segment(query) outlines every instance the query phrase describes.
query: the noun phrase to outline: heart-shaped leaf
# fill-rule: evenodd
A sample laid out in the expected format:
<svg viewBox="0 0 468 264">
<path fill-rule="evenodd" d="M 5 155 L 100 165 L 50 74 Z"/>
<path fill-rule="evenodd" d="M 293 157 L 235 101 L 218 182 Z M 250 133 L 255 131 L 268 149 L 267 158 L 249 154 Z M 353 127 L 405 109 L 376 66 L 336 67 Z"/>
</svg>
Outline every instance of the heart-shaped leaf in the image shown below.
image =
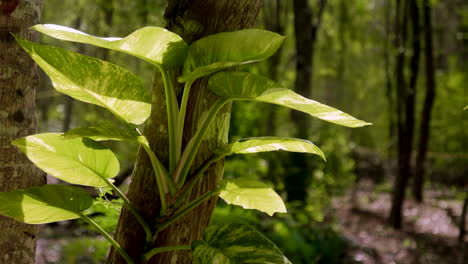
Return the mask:
<svg viewBox="0 0 468 264">
<path fill-rule="evenodd" d="M 310 115 L 329 122 L 349 127 L 361 127 L 371 124 L 357 119 L 339 110 L 312 100 L 306 98 L 294 92 L 267 78 L 260 76 L 244 72 L 221 72 L 212 76 L 209 80 L 208 86 L 211 91 L 219 96 L 235 100 L 249 100 L 265 102 L 279 105 L 304 112 Z"/>
<path fill-rule="evenodd" d="M 50 36 L 58 39 L 88 44 L 122 52 L 135 56 L 158 66 L 166 70 L 182 66 L 187 54 L 188 47 L 181 37 L 163 28 L 155 27 L 146 27 L 138 30 L 123 38 L 103 38 L 90 35 L 72 28 L 52 24 L 34 25 L 33 29 Z"/>
<path fill-rule="evenodd" d="M 202 241 L 192 241 L 193 259 L 195 264 L 235 264 L 248 263 L 271 264 L 292 264 L 276 246 L 276 245 L 249 225 L 233 223 L 232 224 L 214 225 L 209 226 L 204 232 Z"/>
<path fill-rule="evenodd" d="M 56 133 L 46 133 L 28 136 L 11 142 L 16 146 L 38 167 L 55 177 L 70 183 L 98 187 L 107 185 L 103 178 L 114 178 L 119 173 L 119 163 L 113 152 L 93 140 L 85 138 L 76 138 L 67 140 L 63 139 L 62 134 Z"/>
<path fill-rule="evenodd" d="M 127 129 L 108 124 L 92 127 L 81 127 L 70 130 L 62 135 L 65 139 L 80 138 L 89 138 L 96 141 L 114 140 L 115 141 L 129 141 L 147 145 L 149 144 L 146 138 L 138 133 L 136 130 Z"/>
<path fill-rule="evenodd" d="M 190 45 L 187 58 L 184 64 L 183 76 L 179 77 L 180 82 L 192 81 L 196 79 L 227 68 L 243 64 L 250 63 L 266 59 L 273 55 L 280 47 L 285 37 L 273 32 L 257 29 L 247 29 L 237 31 L 214 34 L 196 41 Z"/>
<path fill-rule="evenodd" d="M 308 140 L 299 139 L 295 138 L 277 137 L 256 137 L 250 138 L 241 139 L 224 147 L 219 151 L 225 155 L 229 155 L 234 153 L 239 154 L 245 154 L 263 152 L 282 150 L 292 152 L 296 152 L 316 154 L 323 158 L 325 161 L 325 157 L 321 149 Z"/>
<path fill-rule="evenodd" d="M 229 204 L 239 205 L 246 209 L 256 209 L 264 212 L 271 216 L 276 212 L 285 213 L 287 212 L 285 204 L 279 195 L 269 186 L 261 182 L 254 180 L 242 178 L 236 179 L 224 179 L 221 183 L 221 189 L 219 196 Z"/>
<path fill-rule="evenodd" d="M 10 217 L 22 222 L 30 224 L 40 224 L 79 218 L 81 212 L 89 208 L 92 204 L 93 198 L 85 191 L 78 187 L 62 185 L 44 185 L 46 186 L 33 187 L 6 192 L 0 192 L 0 214 Z"/>
<path fill-rule="evenodd" d="M 59 91 L 76 99 L 85 102 L 93 104 L 106 108 L 120 119 L 126 122 L 136 124 L 141 124 L 149 117 L 151 110 L 151 103 L 150 98 L 140 79 L 128 71 L 116 65 L 94 58 L 57 48 L 43 45 L 27 41 L 16 36 L 17 42 L 27 51 L 36 62 L 47 74 L 51 78 L 53 86 Z"/>
</svg>

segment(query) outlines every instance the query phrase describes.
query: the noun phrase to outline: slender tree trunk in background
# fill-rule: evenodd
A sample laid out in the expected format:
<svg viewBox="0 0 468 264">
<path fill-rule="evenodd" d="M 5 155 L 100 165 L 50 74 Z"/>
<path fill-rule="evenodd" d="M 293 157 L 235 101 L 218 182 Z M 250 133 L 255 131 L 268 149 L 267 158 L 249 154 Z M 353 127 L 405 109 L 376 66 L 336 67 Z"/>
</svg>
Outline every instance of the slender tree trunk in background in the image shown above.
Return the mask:
<svg viewBox="0 0 468 264">
<path fill-rule="evenodd" d="M 464 242 L 464 238 L 466 234 L 466 227 L 465 229 L 466 221 L 466 216 L 468 208 L 468 191 L 467 193 L 462 206 L 462 210 L 459 221 L 459 231 L 458 242 L 461 244 L 465 243 Z"/>
<path fill-rule="evenodd" d="M 392 50 L 393 50 L 391 46 L 392 41 L 395 36 L 393 36 L 391 28 L 391 19 L 392 1 L 386 0 L 384 10 L 385 8 L 384 20 L 385 18 L 385 34 L 386 38 L 384 46 L 384 59 L 386 91 L 386 95 L 388 103 L 388 108 L 389 132 L 389 139 L 390 145 L 387 151 L 392 154 L 395 148 L 393 147 L 396 135 L 395 97 L 394 92 L 392 80 L 392 75 L 391 66 L 392 62 L 391 58 Z"/>
<path fill-rule="evenodd" d="M 410 177 L 411 169 L 410 163 L 411 155 L 411 137 L 408 133 L 405 119 L 407 115 L 406 106 L 408 90 L 404 72 L 405 72 L 405 54 L 407 38 L 409 10 L 410 3 L 407 1 L 396 0 L 395 24 L 395 49 L 397 52 L 395 66 L 396 91 L 397 123 L 398 149 L 398 169 L 393 189 L 392 201 L 392 205 L 389 218 L 391 225 L 395 228 L 400 228 L 402 223 L 402 212 L 405 195 L 405 190 Z"/>
<path fill-rule="evenodd" d="M 416 201 L 423 202 L 423 191 L 425 172 L 425 164 L 430 135 L 430 126 L 432 109 L 436 93 L 435 71 L 434 62 L 432 32 L 431 8 L 429 0 L 424 0 L 423 5 L 424 32 L 425 52 L 425 63 L 426 92 L 421 116 L 418 149 L 414 173 L 413 190 L 413 195 Z"/>
<path fill-rule="evenodd" d="M 305 97 L 311 98 L 314 51 L 317 37 L 317 33 L 320 26 L 322 17 L 327 1 L 325 0 L 319 0 L 316 14 L 309 5 L 308 0 L 294 0 L 293 3 L 296 58 L 296 68 L 295 91 Z M 295 200 L 304 201 L 306 198 L 307 184 L 307 179 L 311 172 L 310 159 L 305 155 L 299 155 L 299 153 L 290 153 L 289 157 L 289 173 L 285 180 L 286 189 L 289 201 Z M 309 117 L 304 113 L 297 111 L 291 111 L 291 118 L 296 130 L 295 137 L 307 139 L 309 135 Z"/>
<path fill-rule="evenodd" d="M 34 63 L 29 57 L 16 43 L 10 32 L 33 41 L 38 37 L 27 29 L 38 22 L 41 9 L 41 0 L 35 0 L 0 1 L 0 191 L 4 192 L 11 190 L 44 184 L 46 180 L 44 174 L 38 169 L 18 150 L 11 144 L 12 140 L 35 133 L 36 129 L 35 100 L 35 90 L 38 84 L 38 72 Z M 38 226 L 21 223 L 0 215 L 0 263 L 33 264 L 35 260 L 35 250 L 38 231 Z"/>
<path fill-rule="evenodd" d="M 261 7 L 261 0 L 203 0 L 181 1 L 169 0 L 165 15 L 168 25 L 168 29 L 182 36 L 186 42 L 190 43 L 205 36 L 219 32 L 236 30 L 251 27 L 255 20 Z M 158 218 L 160 209 L 158 196 L 150 161 L 144 152 L 140 152 L 137 161 L 131 184 L 127 195 L 143 215 L 148 222 L 152 223 Z M 218 197 L 213 197 L 160 233 L 154 246 L 189 245 L 194 239 L 200 239 L 202 232 L 207 226 Z M 166 165 L 168 160 L 168 143 L 166 111 L 164 100 L 164 90 L 159 80 L 159 75 L 156 75 L 153 91 L 153 106 L 151 118 L 145 128 L 151 146 L 160 160 Z M 199 125 L 200 118 L 210 107 L 216 98 L 206 88 L 207 78 L 196 81 L 191 90 L 191 95 L 188 106 L 184 138 L 184 145 L 192 137 Z M 136 259 L 143 253 L 143 247 L 145 236 L 143 230 L 124 206 L 115 235 L 117 240 L 130 255 Z M 216 135 L 204 141 L 195 160 L 193 168 L 198 167 L 203 160 L 207 159 L 215 148 L 227 143 L 230 114 L 230 105 L 220 112 L 217 118 L 213 121 L 209 135 Z M 200 182 L 192 191 L 190 199 L 197 197 L 214 188 L 222 177 L 223 171 L 223 161 L 214 164 L 208 169 Z M 156 255 L 148 263 L 166 264 L 191 263 L 191 253 L 187 251 L 175 251 Z M 106 263 L 125 263 L 125 261 L 113 250 Z"/>
</svg>

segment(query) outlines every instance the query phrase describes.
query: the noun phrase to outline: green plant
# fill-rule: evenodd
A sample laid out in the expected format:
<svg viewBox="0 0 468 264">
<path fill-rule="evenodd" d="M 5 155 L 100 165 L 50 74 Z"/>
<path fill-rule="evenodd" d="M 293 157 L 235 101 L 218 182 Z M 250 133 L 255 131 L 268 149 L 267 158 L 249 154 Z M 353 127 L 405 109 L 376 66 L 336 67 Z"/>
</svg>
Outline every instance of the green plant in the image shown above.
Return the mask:
<svg viewBox="0 0 468 264">
<path fill-rule="evenodd" d="M 161 72 L 165 90 L 168 117 L 169 137 L 169 166 L 165 167 L 151 149 L 145 135 L 138 130 L 137 125 L 142 124 L 150 116 L 151 108 L 150 98 L 138 77 L 120 67 L 107 62 L 61 49 L 30 42 L 15 36 L 16 40 L 51 78 L 55 89 L 78 100 L 106 108 L 120 120 L 121 126 L 108 125 L 76 128 L 64 133 L 47 133 L 28 136 L 12 142 L 37 166 L 55 177 L 73 184 L 111 188 L 136 217 L 146 233 L 146 253 L 138 260 L 132 259 L 106 231 L 84 212 L 94 203 L 92 197 L 82 189 L 74 186 L 54 185 L 35 187 L 0 193 L 0 213 L 26 223 L 37 224 L 80 218 L 100 232 L 125 259 L 128 263 L 145 262 L 157 253 L 173 250 L 192 250 L 195 263 L 222 263 L 227 263 L 231 260 L 276 263 L 289 263 L 278 248 L 271 242 L 249 226 L 237 224 L 216 225 L 208 228 L 201 241 L 194 241 L 190 244 L 158 248 L 149 248 L 152 242 L 162 230 L 210 197 L 218 194 L 229 203 L 260 210 L 271 215 L 276 212 L 286 212 L 286 208 L 280 197 L 269 187 L 261 182 L 241 178 L 223 180 L 219 187 L 185 203 L 188 194 L 210 164 L 228 155 L 281 150 L 316 154 L 325 159 L 321 150 L 309 141 L 295 138 L 263 137 L 242 139 L 225 146 L 218 150 L 197 169 L 190 181 L 186 181 L 190 168 L 210 124 L 218 112 L 226 103 L 237 100 L 251 100 L 276 104 L 300 111 L 330 122 L 350 127 L 361 127 L 369 124 L 333 108 L 305 98 L 264 77 L 242 72 L 221 72 L 227 68 L 266 59 L 275 53 L 285 38 L 273 32 L 253 29 L 217 34 L 198 40 L 189 46 L 177 35 L 162 28 L 148 27 L 138 30 L 124 38 L 98 38 L 73 29 L 55 25 L 35 25 L 33 29 L 59 39 L 84 43 L 119 51 L 138 57 L 154 65 Z M 160 214 L 166 220 L 148 224 L 122 191 L 111 182 L 119 170 L 119 162 L 113 153 L 98 142 L 103 140 L 127 141 L 139 144 L 149 154 L 157 183 L 161 206 Z M 182 143 L 185 116 L 191 86 L 197 78 L 212 75 L 209 80 L 208 87 L 218 98 L 204 119 L 200 128 L 183 150 Z M 185 84 L 180 106 L 169 73 L 177 67 L 184 67 L 178 81 Z"/>
</svg>

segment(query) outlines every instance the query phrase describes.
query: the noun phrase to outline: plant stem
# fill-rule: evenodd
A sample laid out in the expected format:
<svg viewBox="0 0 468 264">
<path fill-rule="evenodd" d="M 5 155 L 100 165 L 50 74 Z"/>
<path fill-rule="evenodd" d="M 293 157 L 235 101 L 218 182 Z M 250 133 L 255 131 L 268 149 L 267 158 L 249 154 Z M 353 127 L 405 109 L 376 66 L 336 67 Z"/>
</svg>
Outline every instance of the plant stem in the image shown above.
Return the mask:
<svg viewBox="0 0 468 264">
<path fill-rule="evenodd" d="M 177 99 L 173 87 L 172 82 L 169 77 L 168 71 L 166 71 L 160 68 L 164 85 L 166 101 L 168 122 L 169 142 L 169 172 L 171 175 L 174 170 L 179 158 L 180 158 L 181 148 L 178 144 L 177 137 L 179 133 L 177 125 L 178 118 L 179 112 L 178 108 Z"/>
<path fill-rule="evenodd" d="M 152 234 L 151 230 L 149 226 L 144 219 L 138 212 L 138 211 L 131 203 L 123 192 L 108 179 L 104 177 L 100 177 L 107 183 L 107 185 L 111 187 L 124 202 L 136 218 L 139 223 L 140 223 L 144 230 L 146 235 L 146 244 L 149 245 L 152 241 Z"/>
<path fill-rule="evenodd" d="M 153 152 L 148 145 L 142 144 L 143 148 L 145 149 L 148 154 L 150 158 L 155 176 L 161 202 L 161 209 L 160 213 L 162 217 L 163 216 L 166 215 L 167 209 L 166 195 L 167 191 L 167 182 L 171 182 L 172 184 L 172 178 L 167 181 L 161 176 L 164 175 L 164 170 L 161 164 L 157 161 L 159 161 Z M 171 192 L 175 192 L 175 186 L 172 185 Z"/>
<path fill-rule="evenodd" d="M 203 163 L 200 167 L 195 173 L 194 175 L 187 184 L 187 185 L 177 199 L 175 203 L 175 208 L 177 208 L 180 204 L 184 202 L 184 201 L 195 185 L 209 166 L 213 163 L 227 155 L 223 153 L 220 154 L 214 155 Z"/>
<path fill-rule="evenodd" d="M 95 228 L 96 228 L 98 232 L 106 238 L 111 244 L 120 254 L 127 262 L 129 264 L 134 264 L 134 262 L 131 258 L 122 248 L 105 230 L 90 218 L 84 214 L 83 213 L 79 213 L 80 217 L 86 222 L 88 223 Z"/>
<path fill-rule="evenodd" d="M 179 250 L 191 250 L 191 246 L 189 245 L 180 245 L 178 246 L 172 246 L 164 247 L 154 248 L 144 254 L 142 257 L 145 262 L 149 261 L 153 256 L 159 253 L 170 251 Z"/>
<path fill-rule="evenodd" d="M 174 173 L 174 180 L 179 186 L 183 185 L 188 174 L 191 165 L 194 159 L 200 145 L 207 130 L 219 111 L 230 99 L 222 98 L 216 101 L 210 109 L 206 118 L 201 126 L 196 133 L 189 142 L 183 153 L 176 169 Z"/>
<path fill-rule="evenodd" d="M 184 127 L 185 118 L 186 114 L 186 110 L 190 93 L 190 90 L 194 80 L 190 80 L 185 83 L 183 92 L 182 101 L 181 101 L 179 114 L 178 121 L 178 132 L 179 132 L 177 136 L 177 146 L 182 147 L 182 142 Z"/>
<path fill-rule="evenodd" d="M 209 198 L 213 195 L 217 194 L 219 191 L 219 189 L 214 189 L 216 190 L 209 191 L 202 195 L 198 197 L 184 207 L 175 212 L 173 216 L 162 223 L 158 226 L 153 238 L 153 242 L 154 241 L 158 233 L 165 229 L 165 228 L 179 219 L 198 206 Z"/>
</svg>

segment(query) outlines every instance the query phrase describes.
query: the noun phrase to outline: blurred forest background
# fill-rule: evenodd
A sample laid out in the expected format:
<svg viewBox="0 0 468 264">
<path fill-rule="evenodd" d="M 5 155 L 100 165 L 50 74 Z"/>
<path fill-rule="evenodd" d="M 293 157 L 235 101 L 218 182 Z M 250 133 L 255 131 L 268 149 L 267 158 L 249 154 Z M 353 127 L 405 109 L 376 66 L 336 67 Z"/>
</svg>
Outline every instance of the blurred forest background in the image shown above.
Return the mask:
<svg viewBox="0 0 468 264">
<path fill-rule="evenodd" d="M 468 263 L 468 238 L 465 234 L 468 194 L 468 110 L 463 110 L 468 102 L 468 2 L 464 0 L 265 0 L 256 27 L 277 32 L 288 37 L 280 51 L 272 59 L 240 69 L 266 75 L 305 96 L 342 110 L 374 125 L 357 129 L 344 128 L 315 120 L 279 107 L 251 102 L 236 103 L 233 107 L 230 135 L 231 139 L 252 136 L 290 136 L 307 138 L 322 148 L 328 158 L 326 163 L 314 156 L 279 152 L 236 156 L 226 159 L 225 177 L 247 176 L 271 183 L 287 202 L 289 213 L 271 217 L 256 211 L 246 211 L 219 201 L 211 222 L 241 221 L 255 226 L 276 243 L 293 263 Z M 165 1 L 137 0 L 45 0 L 41 22 L 67 26 L 98 36 L 123 37 L 143 26 L 164 26 Z M 38 244 L 37 263 L 103 263 L 109 244 L 79 220 L 43 226 Z M 62 132 L 74 127 L 95 125 L 111 118 L 110 113 L 59 94 L 51 87 L 50 80 L 43 74 L 37 96 L 37 109 L 40 132 L 53 131 Z M 41 35 L 41 43 L 58 46 L 116 63 L 139 75 L 149 88 L 155 70 L 150 64 L 124 54 L 84 45 L 62 42 Z M 116 181 L 123 189 L 129 181 L 137 148 L 131 145 L 110 144 L 120 158 L 122 171 Z M 91 209 L 98 222 L 111 232 L 117 223 L 119 206 L 104 203 Z"/>
</svg>

